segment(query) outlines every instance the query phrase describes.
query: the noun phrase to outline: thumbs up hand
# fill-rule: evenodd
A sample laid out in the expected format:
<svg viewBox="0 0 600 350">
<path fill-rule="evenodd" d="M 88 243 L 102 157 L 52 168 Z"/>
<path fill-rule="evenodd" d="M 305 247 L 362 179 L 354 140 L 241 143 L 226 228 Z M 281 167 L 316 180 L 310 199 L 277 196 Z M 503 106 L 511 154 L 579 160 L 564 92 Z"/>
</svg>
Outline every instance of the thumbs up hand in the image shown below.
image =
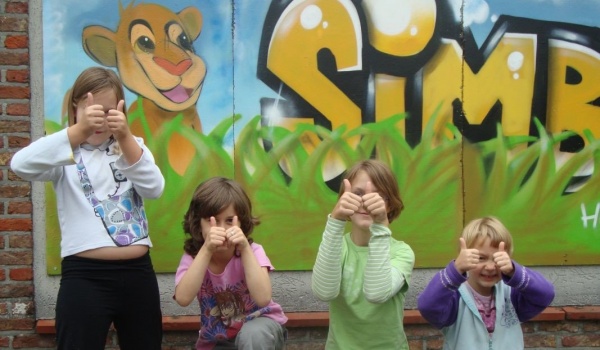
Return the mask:
<svg viewBox="0 0 600 350">
<path fill-rule="evenodd" d="M 349 180 L 344 178 L 344 192 L 338 201 L 331 214 L 332 217 L 338 220 L 347 221 L 357 211 L 360 206 L 362 202 L 362 198 L 356 194 L 352 193 L 352 188 Z"/>
<path fill-rule="evenodd" d="M 93 134 L 96 131 L 100 130 L 104 127 L 106 123 L 104 110 L 102 105 L 96 104 L 94 102 L 94 97 L 92 93 L 88 91 L 85 101 L 85 105 L 82 111 L 77 107 L 77 123 L 81 129 L 84 133 L 86 138 Z"/>
<path fill-rule="evenodd" d="M 365 192 L 366 192 L 362 197 L 364 207 L 371 217 L 374 223 L 386 225 L 389 225 L 387 214 L 386 203 L 379 193 L 372 190 L 372 185 L 369 180 L 366 185 Z"/>
<path fill-rule="evenodd" d="M 459 255 L 454 262 L 455 266 L 460 273 L 463 274 L 477 267 L 480 258 L 479 249 L 468 249 L 465 240 L 461 236 L 460 241 L 460 250 Z"/>
<path fill-rule="evenodd" d="M 514 273 L 514 267 L 511 258 L 505 250 L 505 242 L 500 242 L 499 247 L 497 252 L 493 254 L 493 258 L 496 265 L 501 271 L 506 276 L 512 277 Z"/>
<path fill-rule="evenodd" d="M 124 100 L 120 100 L 117 105 L 117 109 L 110 109 L 107 114 L 106 120 L 108 124 L 108 128 L 114 136 L 117 141 L 122 140 L 130 135 L 130 132 L 128 124 L 127 119 L 124 113 Z"/>
</svg>

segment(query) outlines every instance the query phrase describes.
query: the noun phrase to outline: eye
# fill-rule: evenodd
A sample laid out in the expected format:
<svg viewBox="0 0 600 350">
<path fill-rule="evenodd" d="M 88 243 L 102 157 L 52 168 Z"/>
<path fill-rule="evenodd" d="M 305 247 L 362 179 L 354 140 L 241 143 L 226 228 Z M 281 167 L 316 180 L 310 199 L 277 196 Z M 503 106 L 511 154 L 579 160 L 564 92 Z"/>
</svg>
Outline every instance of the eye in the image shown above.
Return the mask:
<svg viewBox="0 0 600 350">
<path fill-rule="evenodd" d="M 228 225 L 232 225 L 233 223 L 233 218 L 228 218 L 227 217 L 226 222 Z"/>
<path fill-rule="evenodd" d="M 177 37 L 177 41 L 180 46 L 186 50 L 193 51 L 193 48 L 192 43 L 189 39 L 187 35 L 183 32 Z"/>
<path fill-rule="evenodd" d="M 356 195 L 361 197 L 365 194 L 364 191 L 360 190 L 356 190 L 351 192 Z"/>
<path fill-rule="evenodd" d="M 153 53 L 155 49 L 155 45 L 154 43 L 149 37 L 145 36 L 140 36 L 136 41 L 136 45 L 138 48 L 144 52 L 149 53 Z"/>
</svg>

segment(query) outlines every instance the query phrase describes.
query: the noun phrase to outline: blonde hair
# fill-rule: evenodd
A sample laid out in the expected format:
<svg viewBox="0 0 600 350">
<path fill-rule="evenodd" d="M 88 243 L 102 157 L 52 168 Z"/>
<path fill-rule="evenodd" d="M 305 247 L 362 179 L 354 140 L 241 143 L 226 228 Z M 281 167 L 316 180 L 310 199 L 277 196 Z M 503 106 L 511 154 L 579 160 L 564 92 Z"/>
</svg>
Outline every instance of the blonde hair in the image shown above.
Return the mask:
<svg viewBox="0 0 600 350">
<path fill-rule="evenodd" d="M 468 248 L 472 248 L 479 242 L 487 238 L 491 239 L 491 245 L 497 248 L 502 241 L 505 245 L 505 251 L 512 256 L 513 252 L 513 242 L 511 234 L 498 218 L 491 216 L 471 220 L 464 228 L 462 232 L 462 237 L 465 241 Z"/>
</svg>

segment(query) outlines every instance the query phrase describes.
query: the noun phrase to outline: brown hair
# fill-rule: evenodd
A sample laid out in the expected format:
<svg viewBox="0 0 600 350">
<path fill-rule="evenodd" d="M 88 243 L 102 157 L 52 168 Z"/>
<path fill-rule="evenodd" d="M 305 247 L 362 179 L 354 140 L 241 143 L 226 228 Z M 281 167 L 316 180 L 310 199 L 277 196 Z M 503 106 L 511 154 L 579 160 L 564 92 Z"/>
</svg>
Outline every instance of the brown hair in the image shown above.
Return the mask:
<svg viewBox="0 0 600 350">
<path fill-rule="evenodd" d="M 386 201 L 387 216 L 390 223 L 399 216 L 404 207 L 403 203 L 401 199 L 397 180 L 389 167 L 381 161 L 373 159 L 367 159 L 359 162 L 347 170 L 345 174 L 345 178 L 352 182 L 360 171 L 365 171 L 371 180 L 373 186 L 377 188 L 379 193 Z M 344 185 L 342 182 L 339 193 L 339 198 L 344 193 L 345 189 Z"/>
<path fill-rule="evenodd" d="M 183 225 L 184 233 L 191 236 L 184 242 L 184 251 L 192 256 L 196 255 L 204 243 L 204 239 L 202 234 L 201 219 L 207 219 L 220 213 L 230 205 L 232 205 L 237 215 L 240 227 L 248 239 L 249 244 L 254 241 L 249 237 L 255 226 L 260 225 L 260 220 L 252 215 L 252 206 L 249 198 L 241 185 L 233 180 L 222 177 L 213 177 L 200 184 L 196 189 L 193 195 L 188 209 L 184 217 Z"/>
<path fill-rule="evenodd" d="M 462 232 L 462 237 L 465 241 L 468 248 L 471 248 L 481 241 L 487 238 L 490 238 L 492 246 L 497 248 L 501 242 L 505 242 L 505 251 L 512 256 L 513 250 L 513 243 L 511 234 L 501 221 L 495 217 L 491 216 L 471 220 L 465 227 Z"/>
<path fill-rule="evenodd" d="M 87 98 L 87 93 L 90 92 L 93 94 L 106 90 L 113 90 L 118 101 L 125 100 L 123 86 L 121 81 L 117 74 L 112 70 L 101 67 L 91 67 L 86 69 L 78 76 L 69 92 L 67 100 L 67 107 L 68 125 L 71 126 L 76 123 L 76 107 L 79 102 Z M 126 116 L 126 108 L 124 104 L 123 109 Z"/>
</svg>

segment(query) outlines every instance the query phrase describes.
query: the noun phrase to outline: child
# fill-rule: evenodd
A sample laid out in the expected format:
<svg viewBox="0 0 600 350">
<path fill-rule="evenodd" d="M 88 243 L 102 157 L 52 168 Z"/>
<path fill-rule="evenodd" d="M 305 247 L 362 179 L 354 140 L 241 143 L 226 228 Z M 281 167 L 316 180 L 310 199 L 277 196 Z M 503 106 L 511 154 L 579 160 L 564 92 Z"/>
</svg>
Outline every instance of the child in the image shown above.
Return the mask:
<svg viewBox="0 0 600 350">
<path fill-rule="evenodd" d="M 460 241 L 460 251 L 458 257 L 435 275 L 418 299 L 418 308 L 425 319 L 444 333 L 444 349 L 524 349 L 524 344 L 521 323 L 533 318 L 550 305 L 554 297 L 554 286 L 540 274 L 524 267 L 511 259 L 513 247 L 511 234 L 496 217 L 483 217 L 472 221 L 464 228 Z"/>
<path fill-rule="evenodd" d="M 398 217 L 403 207 L 396 180 L 390 169 L 382 162 L 374 160 L 365 160 L 353 166 L 347 172 L 339 193 L 339 200 L 328 218 L 313 270 L 312 281 L 313 292 L 319 299 L 330 302 L 330 321 L 326 349 L 409 349 L 403 326 L 404 302 L 414 264 L 414 253 L 408 245 L 391 237 L 389 224 Z M 343 234 L 347 220 L 352 224 L 349 234 Z"/>
<path fill-rule="evenodd" d="M 253 216 L 251 202 L 242 187 L 234 181 L 221 177 L 214 177 L 200 184 L 194 193 L 183 223 L 185 233 L 192 236 L 185 241 L 183 255 L 176 273 L 175 299 L 180 306 L 188 306 L 196 296 L 200 305 L 201 327 L 195 349 L 280 349 L 284 348 L 285 330 L 283 326 L 287 321 L 280 305 L 272 301 L 272 292 L 269 273 L 273 268 L 262 247 L 249 237 L 259 220 Z"/>
<path fill-rule="evenodd" d="M 11 163 L 12 170 L 22 178 L 31 181 L 52 181 L 56 195 L 61 237 L 62 276 L 56 304 L 57 349 L 104 349 L 110 324 L 114 324 L 121 349 L 160 349 L 162 340 L 162 320 L 158 285 L 149 254 L 151 243 L 148 233 L 148 226 L 142 198 L 158 198 L 164 189 L 164 179 L 149 150 L 145 147 L 142 139 L 134 137 L 130 132 L 125 114 L 124 91 L 118 76 L 111 70 L 93 66 L 83 71 L 75 81 L 68 100 L 68 127 L 56 133 L 39 139 L 15 154 Z"/>
</svg>

